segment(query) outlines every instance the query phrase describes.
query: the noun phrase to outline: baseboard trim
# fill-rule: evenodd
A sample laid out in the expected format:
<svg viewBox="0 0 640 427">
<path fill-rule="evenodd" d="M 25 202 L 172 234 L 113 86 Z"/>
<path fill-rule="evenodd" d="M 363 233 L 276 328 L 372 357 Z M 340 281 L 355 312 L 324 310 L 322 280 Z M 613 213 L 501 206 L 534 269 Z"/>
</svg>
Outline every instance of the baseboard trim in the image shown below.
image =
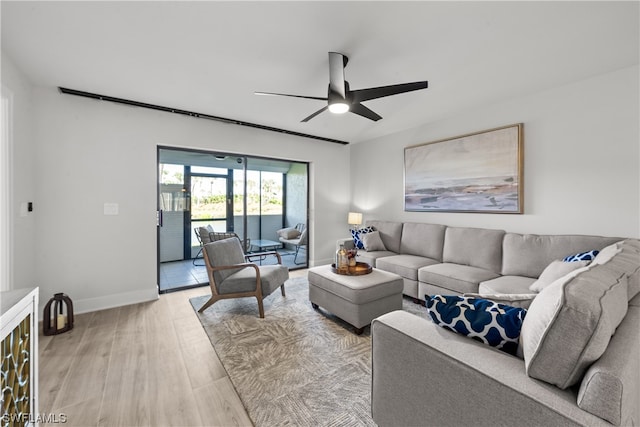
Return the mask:
<svg viewBox="0 0 640 427">
<path fill-rule="evenodd" d="M 74 314 L 79 314 L 114 308 L 129 305 L 157 300 L 159 297 L 157 287 L 147 289 L 108 295 L 91 298 L 73 300 Z M 40 297 L 40 312 L 42 312 L 48 299 L 44 300 Z"/>
</svg>

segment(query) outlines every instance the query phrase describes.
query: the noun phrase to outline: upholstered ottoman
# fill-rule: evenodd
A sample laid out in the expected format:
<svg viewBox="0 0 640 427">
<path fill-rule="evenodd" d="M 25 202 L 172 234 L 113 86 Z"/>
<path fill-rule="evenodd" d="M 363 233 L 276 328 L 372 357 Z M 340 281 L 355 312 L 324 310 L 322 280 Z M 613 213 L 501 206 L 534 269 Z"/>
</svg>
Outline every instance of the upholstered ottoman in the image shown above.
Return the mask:
<svg viewBox="0 0 640 427">
<path fill-rule="evenodd" d="M 356 334 L 361 334 L 365 326 L 370 324 L 373 319 L 391 311 L 402 309 L 403 279 L 398 275 L 373 268 L 372 273 L 354 276 L 334 274 L 330 265 L 311 268 L 308 272 L 309 292 L 309 299 L 314 309 L 322 307 L 355 327 Z"/>
</svg>

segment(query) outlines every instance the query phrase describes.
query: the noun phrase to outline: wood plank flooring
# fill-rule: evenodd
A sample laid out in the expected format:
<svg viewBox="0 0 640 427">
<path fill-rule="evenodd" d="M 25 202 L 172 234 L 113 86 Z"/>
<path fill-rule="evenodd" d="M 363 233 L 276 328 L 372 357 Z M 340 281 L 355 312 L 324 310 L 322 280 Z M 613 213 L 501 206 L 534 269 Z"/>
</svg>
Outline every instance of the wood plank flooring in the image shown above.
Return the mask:
<svg viewBox="0 0 640 427">
<path fill-rule="evenodd" d="M 251 426 L 252 422 L 248 416 L 189 301 L 193 297 L 207 294 L 210 288 L 202 287 L 163 295 L 156 301 L 77 315 L 72 331 L 54 336 L 39 336 L 39 414 L 65 414 L 69 426 Z M 298 270 L 290 272 L 290 277 L 306 276 L 306 270 Z"/>
</svg>

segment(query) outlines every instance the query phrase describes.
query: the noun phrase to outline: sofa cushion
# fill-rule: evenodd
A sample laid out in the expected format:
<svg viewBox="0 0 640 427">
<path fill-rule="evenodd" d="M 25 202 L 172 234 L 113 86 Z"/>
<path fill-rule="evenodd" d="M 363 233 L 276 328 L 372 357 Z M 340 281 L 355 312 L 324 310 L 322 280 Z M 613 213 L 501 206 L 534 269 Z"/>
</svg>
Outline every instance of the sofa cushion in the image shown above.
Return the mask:
<svg viewBox="0 0 640 427">
<path fill-rule="evenodd" d="M 455 293 L 460 294 L 472 292 L 478 292 L 478 286 L 480 282 L 496 278 L 498 274 L 487 270 L 475 267 L 450 263 L 441 263 L 420 268 L 418 271 L 418 281 L 434 285 L 451 290 Z"/>
<path fill-rule="evenodd" d="M 518 307 L 528 309 L 531 303 L 538 294 L 493 294 L 471 293 L 467 293 L 463 295 L 464 297 L 479 298 L 486 299 L 497 303 L 506 305 L 514 307 Z"/>
<path fill-rule="evenodd" d="M 400 245 L 400 253 L 425 257 L 440 261 L 442 260 L 443 246 L 446 226 L 442 225 L 419 223 L 404 223 Z"/>
<path fill-rule="evenodd" d="M 577 383 L 591 363 L 598 359 L 605 351 L 612 335 L 627 311 L 627 276 L 622 272 L 595 266 L 573 277 L 560 279 L 542 290 L 532 303 L 522 329 L 521 341 L 527 375 L 545 381 L 564 389 Z"/>
<path fill-rule="evenodd" d="M 531 278 L 520 276 L 501 276 L 494 279 L 484 281 L 479 284 L 478 292 L 482 294 L 528 294 L 532 293 L 529 287 L 535 280 Z"/>
<path fill-rule="evenodd" d="M 380 232 L 380 236 L 387 250 L 397 253 L 400 253 L 400 244 L 403 226 L 403 222 L 382 221 L 372 220 L 367 222 L 367 226 L 372 226 L 376 230 Z"/>
<path fill-rule="evenodd" d="M 445 237 L 443 249 L 443 262 L 459 264 L 476 267 L 498 273 L 501 271 L 502 258 L 502 242 L 505 232 L 500 230 L 454 227 L 448 227 L 445 233 Z"/>
<path fill-rule="evenodd" d="M 377 263 L 379 259 L 387 257 L 396 255 L 396 253 L 389 251 L 369 251 L 371 252 L 363 251 L 358 251 L 357 256 L 357 261 L 367 263 L 373 267 L 377 267 Z"/>
<path fill-rule="evenodd" d="M 635 296 L 640 294 L 640 241 L 636 239 L 627 239 L 615 245 L 618 247 L 618 252 L 611 258 L 607 260 L 601 259 L 596 262 L 604 268 L 615 271 L 623 271 L 628 277 L 628 299 L 630 300 Z"/>
<path fill-rule="evenodd" d="M 420 256 L 408 255 L 402 254 L 404 255 L 397 255 L 380 258 L 376 264 L 376 268 L 397 274 L 405 278 L 416 281 L 418 280 L 418 269 L 425 266 L 440 263 L 438 261 Z"/>
<path fill-rule="evenodd" d="M 503 242 L 503 254 L 502 275 L 524 276 L 538 278 L 546 267 L 554 260 L 561 259 L 567 256 L 579 252 L 603 248 L 622 239 L 621 238 L 577 235 L 542 235 L 528 234 L 506 233 Z"/>
<path fill-rule="evenodd" d="M 356 229 L 351 229 L 350 231 L 353 238 L 353 240 L 354 244 L 357 249 L 364 249 L 364 244 L 362 240 L 362 235 L 366 234 L 373 231 L 373 227 L 362 227 L 364 228 Z"/>
<path fill-rule="evenodd" d="M 516 355 L 522 323 L 526 315 L 527 310 L 496 303 L 485 299 L 453 296 L 434 295 L 426 299 L 427 310 L 434 323 L 445 328 L 497 348 L 512 355 Z"/>
<path fill-rule="evenodd" d="M 378 231 L 372 231 L 361 236 L 364 247 L 364 250 L 369 251 L 385 251 L 386 249 L 384 244 Z"/>
<path fill-rule="evenodd" d="M 602 357 L 590 366 L 583 379 L 578 394 L 577 403 L 580 408 L 605 420 L 615 425 L 635 425 L 632 420 L 640 420 L 640 408 L 637 400 L 640 393 L 639 385 L 640 381 L 640 362 L 637 357 L 640 352 L 640 340 L 638 340 L 638 324 L 640 324 L 640 307 L 629 307 L 625 319 L 617 329 Z M 631 413 L 631 420 L 622 415 Z M 630 354 L 636 356 L 630 358 Z"/>
<path fill-rule="evenodd" d="M 531 284 L 529 289 L 534 292 L 539 292 L 543 289 L 562 277 L 575 271 L 586 267 L 591 262 L 587 260 L 579 261 L 574 261 L 554 260 L 552 263 L 548 265 L 537 280 Z"/>
</svg>

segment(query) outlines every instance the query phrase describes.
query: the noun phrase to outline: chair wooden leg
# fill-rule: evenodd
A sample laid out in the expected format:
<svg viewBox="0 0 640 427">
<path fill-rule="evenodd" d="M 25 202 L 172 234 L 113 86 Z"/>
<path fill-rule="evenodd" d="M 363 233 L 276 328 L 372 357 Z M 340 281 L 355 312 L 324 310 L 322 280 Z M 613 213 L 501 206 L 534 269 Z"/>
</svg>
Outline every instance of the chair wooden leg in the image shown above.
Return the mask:
<svg viewBox="0 0 640 427">
<path fill-rule="evenodd" d="M 286 296 L 285 293 L 285 288 L 284 284 L 279 288 L 281 288 L 281 292 L 282 296 Z"/>
<path fill-rule="evenodd" d="M 218 300 L 218 298 L 212 297 L 197 311 L 200 313 L 204 312 L 204 310 L 205 310 L 212 305 Z"/>
<path fill-rule="evenodd" d="M 264 318 L 264 313 L 263 300 L 259 297 L 257 296 L 259 311 L 260 318 Z"/>
</svg>

